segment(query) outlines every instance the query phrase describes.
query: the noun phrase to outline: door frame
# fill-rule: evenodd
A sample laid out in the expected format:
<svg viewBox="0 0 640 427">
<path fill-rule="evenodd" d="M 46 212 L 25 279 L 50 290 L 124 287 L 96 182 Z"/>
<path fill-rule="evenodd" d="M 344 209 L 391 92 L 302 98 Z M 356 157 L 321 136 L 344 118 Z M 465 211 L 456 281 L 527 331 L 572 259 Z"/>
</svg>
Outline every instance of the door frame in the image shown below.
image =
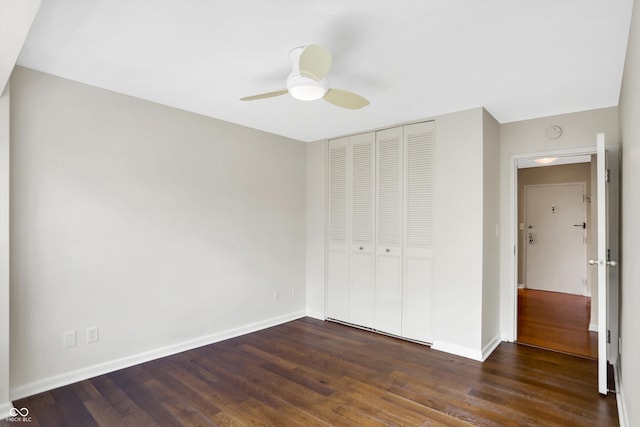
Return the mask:
<svg viewBox="0 0 640 427">
<path fill-rule="evenodd" d="M 572 185 L 579 185 L 582 187 L 583 193 L 586 197 L 587 182 L 583 181 L 578 182 L 567 182 L 543 184 L 530 184 L 524 186 L 524 190 L 522 195 L 518 194 L 518 197 L 524 197 L 524 224 L 528 224 L 527 211 L 528 204 L 527 201 L 527 187 L 552 187 Z M 527 270 L 527 253 L 528 247 L 526 243 L 527 230 L 525 228 L 525 241 L 523 245 L 523 273 L 525 289 L 527 286 L 526 276 Z M 588 255 L 588 246 L 585 244 L 583 256 L 582 255 L 585 267 L 585 274 L 583 279 L 586 280 L 587 274 L 586 270 Z M 587 221 L 587 205 L 585 202 L 584 207 L 584 220 Z M 585 289 L 580 295 L 582 296 L 586 296 Z M 541 166 L 545 168 L 549 166 Z"/>
<path fill-rule="evenodd" d="M 518 334 L 518 236 L 518 178 L 517 180 L 518 163 L 524 161 L 530 161 L 537 158 L 552 157 L 567 157 L 596 154 L 596 148 L 595 143 L 590 146 L 580 147 L 558 150 L 552 150 L 529 153 L 515 154 L 510 156 L 509 201 L 509 248 L 513 248 L 513 258 L 508 262 L 509 274 L 511 284 L 508 288 L 510 305 L 511 322 L 512 326 L 511 335 L 507 337 L 509 341 L 516 342 Z"/>
</svg>

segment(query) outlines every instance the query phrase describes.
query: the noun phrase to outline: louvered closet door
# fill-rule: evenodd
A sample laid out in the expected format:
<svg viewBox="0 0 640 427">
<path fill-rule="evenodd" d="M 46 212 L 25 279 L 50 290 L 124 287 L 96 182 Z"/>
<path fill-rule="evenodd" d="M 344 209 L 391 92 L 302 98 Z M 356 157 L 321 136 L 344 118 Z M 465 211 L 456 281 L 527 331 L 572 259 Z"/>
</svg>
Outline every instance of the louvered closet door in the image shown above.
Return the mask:
<svg viewBox="0 0 640 427">
<path fill-rule="evenodd" d="M 431 343 L 431 296 L 433 257 L 434 253 L 433 244 L 434 159 L 434 145 L 433 122 L 404 126 L 404 179 L 405 183 L 404 206 L 405 214 L 403 248 L 404 261 L 403 300 L 403 313 L 402 336 L 411 339 Z"/>
<path fill-rule="evenodd" d="M 344 321 L 349 321 L 349 254 L 348 237 L 350 232 L 349 227 L 349 183 L 348 168 L 349 160 L 348 137 L 329 141 L 328 161 L 329 165 L 329 189 L 328 232 L 327 277 L 327 317 Z"/>
<path fill-rule="evenodd" d="M 376 133 L 376 266 L 374 316 L 375 329 L 396 335 L 401 335 L 402 317 L 402 218 L 403 198 L 402 194 L 403 180 L 402 168 L 403 158 L 402 152 L 403 144 L 402 137 L 403 133 L 402 128 L 393 128 Z"/>
<path fill-rule="evenodd" d="M 375 190 L 375 132 L 351 137 L 350 141 L 351 177 L 351 243 L 350 270 L 349 321 L 354 324 L 374 328 L 374 280 L 375 270 L 374 233 L 375 229 L 374 216 Z"/>
</svg>

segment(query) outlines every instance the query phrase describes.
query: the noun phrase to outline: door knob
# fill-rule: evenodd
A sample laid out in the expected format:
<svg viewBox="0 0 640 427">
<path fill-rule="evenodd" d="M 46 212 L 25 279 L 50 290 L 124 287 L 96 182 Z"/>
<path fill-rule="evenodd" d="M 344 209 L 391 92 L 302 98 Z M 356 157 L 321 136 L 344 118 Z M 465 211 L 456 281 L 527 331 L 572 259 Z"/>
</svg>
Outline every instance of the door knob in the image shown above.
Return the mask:
<svg viewBox="0 0 640 427">
<path fill-rule="evenodd" d="M 589 259 L 588 262 L 591 265 L 599 265 L 602 263 L 598 260 Z M 614 267 L 617 266 L 617 262 L 615 261 L 606 261 L 604 264 Z"/>
<path fill-rule="evenodd" d="M 572 226 L 576 227 L 580 227 L 584 229 L 586 229 L 586 222 L 581 223 L 583 224 L 575 224 Z"/>
<path fill-rule="evenodd" d="M 390 249 L 388 248 L 384 250 L 386 251 L 384 252 L 389 253 L 390 251 Z"/>
<path fill-rule="evenodd" d="M 365 247 L 361 246 L 360 245 L 359 250 L 363 250 L 364 248 Z"/>
</svg>

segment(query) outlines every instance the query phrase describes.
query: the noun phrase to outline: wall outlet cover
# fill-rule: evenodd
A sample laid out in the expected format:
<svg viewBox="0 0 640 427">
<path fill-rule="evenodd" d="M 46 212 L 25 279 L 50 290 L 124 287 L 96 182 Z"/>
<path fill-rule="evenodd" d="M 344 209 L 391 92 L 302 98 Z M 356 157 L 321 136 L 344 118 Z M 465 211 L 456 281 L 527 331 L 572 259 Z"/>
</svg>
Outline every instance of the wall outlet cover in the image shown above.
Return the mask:
<svg viewBox="0 0 640 427">
<path fill-rule="evenodd" d="M 63 334 L 63 344 L 64 348 L 71 348 L 76 346 L 76 332 L 75 330 L 73 331 L 68 331 Z"/>
</svg>

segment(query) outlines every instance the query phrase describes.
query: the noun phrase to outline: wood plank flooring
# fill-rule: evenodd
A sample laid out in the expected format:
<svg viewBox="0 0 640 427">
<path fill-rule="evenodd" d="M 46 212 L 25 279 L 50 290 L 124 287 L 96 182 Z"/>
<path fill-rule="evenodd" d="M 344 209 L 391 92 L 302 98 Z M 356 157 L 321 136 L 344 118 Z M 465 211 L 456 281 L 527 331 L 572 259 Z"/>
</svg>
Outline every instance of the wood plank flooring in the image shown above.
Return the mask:
<svg viewBox="0 0 640 427">
<path fill-rule="evenodd" d="M 366 426 L 371 425 L 446 426 L 618 426 L 615 395 L 603 397 L 597 393 L 596 361 L 511 343 L 502 343 L 484 364 L 433 350 L 427 347 L 333 323 L 304 318 L 282 325 L 90 379 L 14 402 L 15 406 L 29 408 L 32 426 L 239 426 L 254 425 L 285 426 Z M 1 421 L 1 426 L 18 425 Z"/>
<path fill-rule="evenodd" d="M 597 359 L 597 332 L 592 332 L 588 330 L 590 320 L 591 298 L 577 295 L 528 289 L 518 289 L 518 342 L 590 358 Z"/>
</svg>

